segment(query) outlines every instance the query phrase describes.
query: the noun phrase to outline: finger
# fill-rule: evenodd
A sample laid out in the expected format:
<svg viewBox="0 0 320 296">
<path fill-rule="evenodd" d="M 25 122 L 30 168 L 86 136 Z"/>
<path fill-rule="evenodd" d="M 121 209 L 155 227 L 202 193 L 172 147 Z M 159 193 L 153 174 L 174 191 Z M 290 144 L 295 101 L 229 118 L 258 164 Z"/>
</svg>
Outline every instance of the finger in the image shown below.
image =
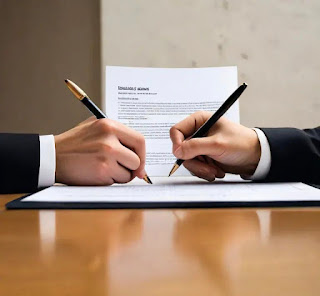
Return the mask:
<svg viewBox="0 0 320 296">
<path fill-rule="evenodd" d="M 214 164 L 214 160 L 211 158 L 207 156 L 203 156 L 206 162 L 206 163 L 210 164 Z"/>
<path fill-rule="evenodd" d="M 224 178 L 225 176 L 225 172 L 220 168 L 216 166 L 217 171 L 216 178 Z"/>
<path fill-rule="evenodd" d="M 209 112 L 200 111 L 193 114 L 189 116 L 180 122 L 173 126 L 170 130 L 170 137 L 173 143 L 173 152 L 180 146 L 182 142 L 200 128 L 211 115 Z"/>
<path fill-rule="evenodd" d="M 188 170 L 194 175 L 199 177 L 200 178 L 210 181 L 214 181 L 217 173 L 217 171 L 215 167 L 196 159 L 191 159 L 193 160 L 188 160 L 183 163 L 184 167 Z"/>
<path fill-rule="evenodd" d="M 95 122 L 95 129 L 97 133 L 98 137 L 101 137 L 101 132 L 105 137 L 110 136 L 115 136 L 120 143 L 124 146 L 127 147 L 137 154 L 140 160 L 140 164 L 139 168 L 134 172 L 139 178 L 143 178 L 145 174 L 144 167 L 145 167 L 146 155 L 145 140 L 143 135 L 125 125 L 110 119 L 100 119 Z"/>
<path fill-rule="evenodd" d="M 223 178 L 225 177 L 225 173 L 223 169 L 219 167 L 219 166 L 211 157 L 205 156 L 203 157 L 205 158 L 207 163 L 210 165 L 214 166 L 215 167 L 217 171 L 216 178 Z"/>
<path fill-rule="evenodd" d="M 131 150 L 124 146 L 119 143 L 119 144 L 115 149 L 117 152 L 116 158 L 118 163 L 119 163 L 124 167 L 130 170 L 134 171 L 138 169 L 140 165 L 140 159 L 138 155 Z"/>
<path fill-rule="evenodd" d="M 126 126 L 121 124 L 117 124 L 117 126 L 115 130 L 115 133 L 119 139 L 119 140 L 122 144 L 130 149 L 135 152 L 138 156 L 140 160 L 140 164 L 138 168 L 135 170 L 134 174 L 140 178 L 144 177 L 146 173 L 145 171 L 146 153 L 145 140 L 143 136 L 143 135 L 132 129 Z"/>
<path fill-rule="evenodd" d="M 175 150 L 179 147 L 180 147 L 181 143 L 184 141 L 185 137 L 183 133 L 174 126 L 170 129 L 170 137 L 173 145 L 172 148 L 172 150 L 173 154 Z"/>
<path fill-rule="evenodd" d="M 90 123 L 97 120 L 98 119 L 94 116 L 92 116 L 90 117 L 78 124 L 78 126 L 79 126 Z"/>
<path fill-rule="evenodd" d="M 118 163 L 114 163 L 113 165 L 112 172 L 112 179 L 117 183 L 126 183 L 132 180 L 132 172 Z"/>
<path fill-rule="evenodd" d="M 215 167 L 216 171 L 217 169 L 216 178 L 223 178 L 225 177 L 225 173 L 219 166 L 211 157 L 203 155 L 201 155 L 194 158 L 199 160 L 201 160 L 200 161 L 210 165 L 211 166 Z"/>
<path fill-rule="evenodd" d="M 207 156 L 203 155 L 199 155 L 201 156 L 197 156 L 197 160 L 198 159 L 203 162 L 209 164 L 210 162 Z"/>
<path fill-rule="evenodd" d="M 184 141 L 176 151 L 174 151 L 174 155 L 178 158 L 183 159 L 192 159 L 200 155 L 209 155 L 213 160 L 215 156 L 220 156 L 225 152 L 225 147 L 223 143 L 214 136 L 209 136 L 211 137 L 195 138 Z"/>
</svg>

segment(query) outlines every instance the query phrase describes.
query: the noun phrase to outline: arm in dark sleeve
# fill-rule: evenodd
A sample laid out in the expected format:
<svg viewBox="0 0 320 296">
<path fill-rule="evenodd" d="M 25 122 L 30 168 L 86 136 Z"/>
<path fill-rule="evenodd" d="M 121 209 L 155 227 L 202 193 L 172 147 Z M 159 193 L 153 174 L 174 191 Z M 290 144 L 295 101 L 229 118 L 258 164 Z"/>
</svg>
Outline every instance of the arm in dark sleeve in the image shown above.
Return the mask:
<svg viewBox="0 0 320 296">
<path fill-rule="evenodd" d="M 38 186 L 38 182 L 40 159 L 40 150 L 39 135 L 33 134 L 0 134 L 0 193 L 21 193 L 32 192 L 36 190 Z"/>
<path fill-rule="evenodd" d="M 270 145 L 271 155 L 271 165 L 270 170 L 266 178 L 266 181 L 296 181 L 316 184 L 320 184 L 320 128 L 301 130 L 293 128 L 260 128 L 265 134 Z"/>
</svg>

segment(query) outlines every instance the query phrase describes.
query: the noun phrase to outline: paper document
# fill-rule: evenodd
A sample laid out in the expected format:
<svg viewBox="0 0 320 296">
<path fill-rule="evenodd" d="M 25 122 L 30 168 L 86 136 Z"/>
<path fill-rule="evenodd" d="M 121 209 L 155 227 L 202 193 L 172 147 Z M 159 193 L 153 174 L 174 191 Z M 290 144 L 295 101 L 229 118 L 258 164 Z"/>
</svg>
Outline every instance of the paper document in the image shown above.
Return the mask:
<svg viewBox="0 0 320 296">
<path fill-rule="evenodd" d="M 168 202 L 172 203 L 187 202 L 257 202 L 280 201 L 320 201 L 320 190 L 301 183 L 254 183 L 240 179 L 240 177 L 228 175 L 225 180 L 211 183 L 192 176 L 188 177 L 178 177 L 174 178 L 158 177 L 154 177 L 154 185 L 149 185 L 141 180 L 137 179 L 127 184 L 98 187 L 54 186 L 34 194 L 23 199 L 22 202 L 61 202 L 66 203 L 70 202 L 77 203 L 85 202 L 94 203 L 98 202 L 103 203 L 113 202 L 122 203 L 139 203 Z"/>
<path fill-rule="evenodd" d="M 116 67 L 106 66 L 105 106 L 107 117 L 122 122 L 145 135 L 147 156 L 146 161 L 146 170 L 149 176 L 167 176 L 176 159 L 172 153 L 172 145 L 169 134 L 170 127 L 196 111 L 203 110 L 215 112 L 221 105 L 238 86 L 237 77 L 237 67 L 199 68 L 148 68 Z M 224 116 L 235 122 L 239 122 L 239 105 L 237 101 Z M 182 166 L 173 176 L 190 175 Z"/>
</svg>

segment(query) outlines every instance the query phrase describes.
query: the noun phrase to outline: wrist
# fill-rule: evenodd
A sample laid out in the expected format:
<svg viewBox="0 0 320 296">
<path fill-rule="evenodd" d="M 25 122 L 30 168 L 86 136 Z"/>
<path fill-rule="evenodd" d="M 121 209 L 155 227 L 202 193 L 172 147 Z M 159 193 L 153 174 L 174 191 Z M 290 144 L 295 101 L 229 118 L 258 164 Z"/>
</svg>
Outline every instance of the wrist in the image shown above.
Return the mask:
<svg viewBox="0 0 320 296">
<path fill-rule="evenodd" d="M 252 129 L 255 131 L 258 137 L 260 145 L 261 153 L 260 157 L 259 162 L 256 169 L 253 174 L 249 177 L 252 180 L 261 180 L 265 178 L 269 172 L 271 165 L 271 153 L 270 146 L 268 140 L 263 131 L 257 128 Z"/>
<path fill-rule="evenodd" d="M 55 143 L 56 157 L 56 164 L 55 179 L 57 183 L 63 182 L 60 180 L 62 180 L 60 174 L 60 153 L 61 135 L 55 135 L 54 138 Z"/>
<path fill-rule="evenodd" d="M 251 129 L 250 130 L 250 135 L 251 135 L 249 139 L 249 148 L 248 150 L 249 152 L 247 164 L 244 173 L 246 175 L 253 175 L 259 163 L 261 155 L 261 147 L 259 139 L 257 134 L 255 130 Z"/>
</svg>

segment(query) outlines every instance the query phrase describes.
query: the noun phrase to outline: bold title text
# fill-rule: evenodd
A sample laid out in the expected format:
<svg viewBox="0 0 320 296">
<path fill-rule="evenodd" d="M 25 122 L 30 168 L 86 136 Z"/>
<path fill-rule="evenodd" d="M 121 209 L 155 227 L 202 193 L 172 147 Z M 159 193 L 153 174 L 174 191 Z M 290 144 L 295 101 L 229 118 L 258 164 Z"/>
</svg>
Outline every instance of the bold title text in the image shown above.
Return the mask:
<svg viewBox="0 0 320 296">
<path fill-rule="evenodd" d="M 118 86 L 118 90 L 122 90 L 137 91 L 149 91 L 149 88 L 143 87 L 132 87 Z"/>
</svg>

